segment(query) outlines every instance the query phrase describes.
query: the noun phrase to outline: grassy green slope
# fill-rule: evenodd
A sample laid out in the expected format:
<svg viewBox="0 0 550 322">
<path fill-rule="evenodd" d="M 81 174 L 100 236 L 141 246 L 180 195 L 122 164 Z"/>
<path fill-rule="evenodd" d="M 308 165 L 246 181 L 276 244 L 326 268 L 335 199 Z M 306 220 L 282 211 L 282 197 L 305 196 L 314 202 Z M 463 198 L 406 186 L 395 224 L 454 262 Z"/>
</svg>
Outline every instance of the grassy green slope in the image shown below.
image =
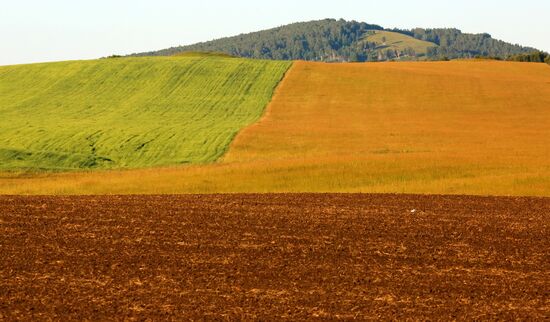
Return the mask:
<svg viewBox="0 0 550 322">
<path fill-rule="evenodd" d="M 173 55 L 171 56 L 182 57 L 211 57 L 230 58 L 236 58 L 236 56 L 233 56 L 225 53 L 217 52 L 208 52 L 192 51 L 189 51 L 185 52 L 180 52 Z"/>
<path fill-rule="evenodd" d="M 274 89 L 289 66 L 290 62 L 248 60 L 217 57 L 145 57 L 52 63 L 0 67 L 0 170 L 40 169 L 57 170 L 85 169 L 136 168 L 194 163 L 206 163 L 214 161 L 222 155 L 238 131 L 258 119 L 271 98 Z"/>
<path fill-rule="evenodd" d="M 364 40 L 378 44 L 377 50 L 391 49 L 401 51 L 410 48 L 414 49 L 417 54 L 426 54 L 429 47 L 437 47 L 437 45 L 433 43 L 421 40 L 399 33 L 387 31 L 372 30 L 364 39 Z"/>
</svg>

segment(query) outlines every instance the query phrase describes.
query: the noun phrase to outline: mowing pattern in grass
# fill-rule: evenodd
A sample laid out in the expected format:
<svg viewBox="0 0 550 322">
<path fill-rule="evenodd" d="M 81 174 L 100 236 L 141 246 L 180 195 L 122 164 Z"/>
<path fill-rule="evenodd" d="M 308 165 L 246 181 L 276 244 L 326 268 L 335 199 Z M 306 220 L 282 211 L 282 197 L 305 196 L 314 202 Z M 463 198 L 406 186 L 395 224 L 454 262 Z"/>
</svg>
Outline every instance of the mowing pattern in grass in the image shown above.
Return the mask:
<svg viewBox="0 0 550 322">
<path fill-rule="evenodd" d="M 240 129 L 257 120 L 270 100 L 274 89 L 290 65 L 288 62 L 265 61 L 196 56 L 192 57 L 125 58 L 0 67 L 0 170 L 41 169 L 54 170 L 135 168 L 212 162 L 219 158 Z"/>
</svg>

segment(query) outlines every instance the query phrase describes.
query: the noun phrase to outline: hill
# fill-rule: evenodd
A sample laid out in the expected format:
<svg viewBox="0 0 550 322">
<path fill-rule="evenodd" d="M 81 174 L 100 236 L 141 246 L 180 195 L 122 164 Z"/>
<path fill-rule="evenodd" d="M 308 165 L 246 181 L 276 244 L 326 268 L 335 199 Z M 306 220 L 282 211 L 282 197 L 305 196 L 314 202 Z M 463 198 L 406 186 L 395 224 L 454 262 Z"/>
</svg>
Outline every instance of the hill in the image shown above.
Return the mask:
<svg viewBox="0 0 550 322">
<path fill-rule="evenodd" d="M 459 58 L 481 56 L 490 56 L 504 59 L 509 56 L 531 52 L 536 49 L 507 43 L 503 41 L 493 39 L 489 34 L 466 34 L 456 29 L 422 29 L 404 30 L 400 29 L 386 30 L 382 26 L 360 22 L 329 19 L 324 20 L 296 23 L 262 31 L 209 41 L 192 45 L 175 47 L 133 55 L 138 56 L 170 56 L 177 53 L 189 51 L 220 52 L 236 56 L 262 59 L 324 61 L 370 61 L 418 58 L 437 60 L 444 56 L 451 58 Z M 365 41 L 373 30 L 397 33 L 402 35 L 389 34 L 385 37 L 400 37 L 401 45 L 389 51 L 385 48 L 380 48 L 380 40 Z"/>
<path fill-rule="evenodd" d="M 290 65 L 286 62 L 251 60 L 195 55 L 191 57 L 122 58 L 0 67 L 0 170 L 67 170 L 137 168 L 213 162 L 222 155 L 238 131 L 258 119 L 271 98 L 274 89 Z"/>
<path fill-rule="evenodd" d="M 550 196 L 550 86 L 550 67 L 545 64 L 536 64 L 480 60 L 475 61 L 382 63 L 376 64 L 328 64 L 305 62 L 294 63 L 276 92 L 265 116 L 258 122 L 240 132 L 222 159 L 214 164 L 165 169 L 139 170 L 116 172 L 73 173 L 27 178 L 5 176 L 0 182 L 0 193 L 61 193 L 65 194 L 96 193 L 207 193 L 234 192 L 370 192 Z"/>
</svg>

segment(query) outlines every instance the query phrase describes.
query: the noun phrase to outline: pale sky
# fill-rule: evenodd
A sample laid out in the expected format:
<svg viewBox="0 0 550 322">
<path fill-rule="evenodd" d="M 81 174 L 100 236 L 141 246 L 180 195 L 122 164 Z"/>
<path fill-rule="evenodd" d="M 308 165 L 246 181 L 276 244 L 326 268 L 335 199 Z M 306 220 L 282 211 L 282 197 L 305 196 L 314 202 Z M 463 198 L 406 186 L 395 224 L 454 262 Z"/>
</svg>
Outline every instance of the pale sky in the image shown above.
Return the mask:
<svg viewBox="0 0 550 322">
<path fill-rule="evenodd" d="M 0 65 L 53 61 L 97 58 L 113 54 L 127 54 L 160 49 L 270 28 L 294 22 L 331 18 L 353 20 L 381 25 L 386 28 L 443 27 L 457 27 L 465 32 L 478 33 L 487 32 L 497 39 L 550 51 L 550 0 L 517 1 L 513 0 L 456 0 L 452 1 L 436 0 L 391 0 L 387 1 L 345 0 L 279 0 L 275 1 L 253 0 L 206 0 L 196 1 L 157 0 L 153 1 L 137 0 L 0 0 Z"/>
</svg>

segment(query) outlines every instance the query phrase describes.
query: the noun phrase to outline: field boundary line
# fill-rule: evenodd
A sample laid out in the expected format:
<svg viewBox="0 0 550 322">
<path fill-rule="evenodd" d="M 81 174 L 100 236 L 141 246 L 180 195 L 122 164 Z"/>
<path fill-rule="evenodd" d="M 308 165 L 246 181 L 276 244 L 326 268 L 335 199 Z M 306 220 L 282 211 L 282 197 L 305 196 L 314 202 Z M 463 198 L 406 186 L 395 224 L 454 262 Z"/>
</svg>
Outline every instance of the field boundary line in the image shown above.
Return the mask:
<svg viewBox="0 0 550 322">
<path fill-rule="evenodd" d="M 245 131 L 252 127 L 260 124 L 271 115 L 272 105 L 276 98 L 279 96 L 285 81 L 293 70 L 297 62 L 296 61 L 292 61 L 287 70 L 283 74 L 281 78 L 273 90 L 273 94 L 270 101 L 268 103 L 264 108 L 261 116 L 254 122 L 245 127 L 241 128 L 235 135 L 232 139 L 230 144 L 226 148 L 222 155 L 218 160 L 212 163 L 223 163 L 226 161 L 226 157 L 228 153 L 233 147 Z"/>
</svg>

